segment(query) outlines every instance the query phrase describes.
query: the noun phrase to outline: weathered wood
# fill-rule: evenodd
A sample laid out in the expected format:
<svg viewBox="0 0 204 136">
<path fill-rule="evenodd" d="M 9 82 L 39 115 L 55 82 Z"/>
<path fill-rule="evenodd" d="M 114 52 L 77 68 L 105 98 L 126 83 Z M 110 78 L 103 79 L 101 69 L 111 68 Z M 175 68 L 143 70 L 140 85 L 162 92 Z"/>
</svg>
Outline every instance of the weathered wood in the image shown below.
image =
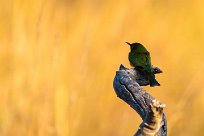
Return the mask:
<svg viewBox="0 0 204 136">
<path fill-rule="evenodd" d="M 163 113 L 163 109 L 165 106 L 165 104 L 163 104 L 157 100 L 145 91 L 141 86 L 149 85 L 149 81 L 146 80 L 143 74 L 139 71 L 133 68 L 128 69 L 121 65 L 119 71 L 116 72 L 116 77 L 115 75 L 113 86 L 117 96 L 127 103 L 139 114 L 143 121 L 140 125 L 138 130 L 135 135 L 136 136 L 166 136 L 167 134 L 167 124 L 165 114 Z M 154 66 L 153 70 L 155 74 L 162 73 L 162 72 L 159 68 L 155 67 Z"/>
</svg>

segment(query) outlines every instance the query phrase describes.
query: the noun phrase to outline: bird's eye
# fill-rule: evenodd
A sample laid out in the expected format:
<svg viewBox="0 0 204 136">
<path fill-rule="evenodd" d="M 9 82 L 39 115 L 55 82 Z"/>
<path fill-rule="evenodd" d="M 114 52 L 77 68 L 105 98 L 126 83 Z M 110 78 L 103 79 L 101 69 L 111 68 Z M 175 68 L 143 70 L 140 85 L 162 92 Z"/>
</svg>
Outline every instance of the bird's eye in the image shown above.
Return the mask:
<svg viewBox="0 0 204 136">
<path fill-rule="evenodd" d="M 131 46 L 131 50 L 135 49 L 134 48 L 134 46 Z"/>
</svg>

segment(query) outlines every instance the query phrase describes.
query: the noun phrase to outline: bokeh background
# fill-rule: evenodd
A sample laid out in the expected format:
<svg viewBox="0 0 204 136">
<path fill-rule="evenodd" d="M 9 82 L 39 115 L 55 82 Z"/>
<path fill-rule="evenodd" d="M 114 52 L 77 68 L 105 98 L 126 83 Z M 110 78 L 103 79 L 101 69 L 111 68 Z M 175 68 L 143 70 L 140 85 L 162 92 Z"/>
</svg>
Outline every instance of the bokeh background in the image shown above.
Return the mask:
<svg viewBox="0 0 204 136">
<path fill-rule="evenodd" d="M 126 136 L 133 135 L 136 131 L 141 121 L 138 115 L 128 105 L 118 98 L 117 98 L 112 86 L 112 82 L 116 71 L 119 67 L 121 63 L 130 68 L 127 56 L 130 48 L 124 42 L 140 42 L 144 44 L 151 53 L 152 61 L 155 66 L 159 66 L 165 73 L 156 76 L 162 86 L 153 88 L 145 87 L 147 91 L 167 105 L 165 111 L 168 121 L 168 136 L 198 136 L 204 134 L 204 75 L 203 71 L 204 67 L 204 16 L 203 1 L 197 0 L 192 1 L 188 0 L 93 0 L 0 0 L 0 104 L 0 136 Z"/>
</svg>

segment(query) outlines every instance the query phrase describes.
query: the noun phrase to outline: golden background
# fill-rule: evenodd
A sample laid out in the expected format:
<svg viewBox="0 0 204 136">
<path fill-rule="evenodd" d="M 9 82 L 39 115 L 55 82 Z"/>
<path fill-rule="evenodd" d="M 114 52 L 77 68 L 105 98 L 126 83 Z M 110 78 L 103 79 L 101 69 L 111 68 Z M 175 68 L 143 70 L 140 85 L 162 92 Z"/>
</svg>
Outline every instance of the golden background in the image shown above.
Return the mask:
<svg viewBox="0 0 204 136">
<path fill-rule="evenodd" d="M 203 6 L 204 2 L 197 0 L 192 1 L 186 0 L 111 0 L 32 0 L 0 0 L 0 92 L 0 136 L 126 136 L 133 135 L 136 131 L 141 121 L 138 115 L 128 105 L 118 98 L 117 98 L 112 86 L 112 82 L 116 71 L 121 63 L 130 68 L 127 56 L 130 48 L 124 42 L 140 42 L 144 44 L 151 53 L 152 63 L 156 66 L 158 66 L 165 72 L 157 77 L 162 86 L 153 88 L 145 87 L 150 93 L 167 105 L 165 111 L 168 121 L 168 132 L 169 136 L 198 136 L 204 134 L 204 76 L 203 72 L 204 68 L 204 10 Z"/>
</svg>

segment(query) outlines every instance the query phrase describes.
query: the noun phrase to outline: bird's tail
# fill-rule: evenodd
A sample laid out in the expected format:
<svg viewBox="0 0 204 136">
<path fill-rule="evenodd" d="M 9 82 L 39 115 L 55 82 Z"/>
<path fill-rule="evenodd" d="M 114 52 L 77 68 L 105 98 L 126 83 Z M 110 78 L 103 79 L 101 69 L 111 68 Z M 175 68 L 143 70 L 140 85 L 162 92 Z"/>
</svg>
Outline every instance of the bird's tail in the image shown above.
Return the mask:
<svg viewBox="0 0 204 136">
<path fill-rule="evenodd" d="M 160 85 L 156 79 L 155 80 L 155 75 L 152 73 L 150 76 L 150 87 L 159 86 L 160 86 Z"/>
</svg>

